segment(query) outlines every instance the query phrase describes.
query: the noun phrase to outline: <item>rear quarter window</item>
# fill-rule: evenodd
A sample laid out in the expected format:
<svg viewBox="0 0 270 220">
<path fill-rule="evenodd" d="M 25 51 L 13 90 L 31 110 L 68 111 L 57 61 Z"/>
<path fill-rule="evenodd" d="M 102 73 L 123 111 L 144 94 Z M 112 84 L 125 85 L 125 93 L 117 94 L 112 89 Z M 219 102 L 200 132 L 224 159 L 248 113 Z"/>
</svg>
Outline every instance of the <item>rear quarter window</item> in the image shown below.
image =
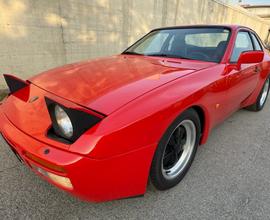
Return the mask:
<svg viewBox="0 0 270 220">
<path fill-rule="evenodd" d="M 259 42 L 259 41 L 255 35 L 256 34 L 251 33 L 251 35 L 254 45 L 254 49 L 257 50 L 262 50 L 262 46 L 261 45 Z"/>
</svg>

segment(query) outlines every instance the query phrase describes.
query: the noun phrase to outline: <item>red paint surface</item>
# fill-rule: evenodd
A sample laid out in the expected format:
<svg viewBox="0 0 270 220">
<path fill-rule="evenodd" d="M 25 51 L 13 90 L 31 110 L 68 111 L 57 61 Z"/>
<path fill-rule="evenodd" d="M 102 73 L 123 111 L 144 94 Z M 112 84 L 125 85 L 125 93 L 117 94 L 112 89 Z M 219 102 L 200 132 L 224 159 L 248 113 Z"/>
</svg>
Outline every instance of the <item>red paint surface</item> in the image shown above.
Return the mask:
<svg viewBox="0 0 270 220">
<path fill-rule="evenodd" d="M 214 126 L 221 122 L 238 109 L 254 103 L 270 70 L 270 59 L 268 53 L 264 51 L 263 61 L 259 63 L 252 63 L 242 64 L 240 70 L 236 64 L 230 64 L 229 60 L 237 33 L 243 27 L 230 26 L 232 32 L 230 41 L 222 61 L 218 64 L 209 62 L 183 60 L 172 58 L 149 57 L 132 55 L 121 55 L 68 65 L 48 71 L 30 79 L 31 85 L 9 96 L 0 107 L 0 130 L 10 143 L 26 161 L 25 152 L 29 152 L 49 162 L 64 167 L 74 187 L 69 192 L 82 198 L 93 201 L 103 201 L 145 194 L 150 165 L 157 144 L 167 128 L 174 119 L 185 110 L 192 107 L 200 108 L 204 115 L 204 124 L 201 144 L 205 143 L 209 133 Z M 74 143 L 69 145 L 47 138 L 46 133 L 51 124 L 50 118 L 45 104 L 44 95 L 68 107 L 82 110 L 92 114 L 96 111 L 107 115 L 101 122 L 88 130 Z M 32 103 L 28 100 L 37 95 L 39 99 Z M 50 148 L 50 154 L 43 153 L 46 148 Z M 255 66 L 259 66 L 260 72 L 255 73 Z"/>
</svg>

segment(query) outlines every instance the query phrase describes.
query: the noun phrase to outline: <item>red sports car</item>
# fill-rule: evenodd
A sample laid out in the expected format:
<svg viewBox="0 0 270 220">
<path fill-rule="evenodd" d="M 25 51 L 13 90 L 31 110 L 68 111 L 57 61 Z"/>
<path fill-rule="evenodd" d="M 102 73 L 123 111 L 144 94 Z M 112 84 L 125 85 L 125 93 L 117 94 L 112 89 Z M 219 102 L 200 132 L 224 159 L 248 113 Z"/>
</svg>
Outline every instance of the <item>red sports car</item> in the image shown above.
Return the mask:
<svg viewBox="0 0 270 220">
<path fill-rule="evenodd" d="M 247 108 L 254 111 L 260 111 L 264 106 L 269 90 L 270 57 L 256 33 L 247 27 L 227 25 L 167 27 L 153 30 L 119 55 L 71 64 L 42 73 L 25 81 L 10 75 L 4 75 L 11 94 L 0 104 L 0 128 L 1 134 L 19 160 L 45 179 L 58 187 L 84 199 L 92 201 L 103 201 L 143 195 L 146 190 L 148 178 L 158 190 L 165 190 L 178 184 L 187 172 L 193 161 L 198 145 L 205 143 L 212 128 L 240 108 Z"/>
</svg>

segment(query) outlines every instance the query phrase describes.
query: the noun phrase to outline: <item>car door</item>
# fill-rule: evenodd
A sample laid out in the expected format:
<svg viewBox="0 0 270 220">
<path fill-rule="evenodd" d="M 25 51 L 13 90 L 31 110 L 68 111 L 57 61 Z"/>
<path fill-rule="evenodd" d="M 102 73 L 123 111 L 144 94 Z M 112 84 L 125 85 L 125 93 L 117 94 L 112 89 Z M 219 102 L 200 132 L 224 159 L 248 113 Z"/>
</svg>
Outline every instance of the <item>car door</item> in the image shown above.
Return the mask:
<svg viewBox="0 0 270 220">
<path fill-rule="evenodd" d="M 238 109 L 243 101 L 251 95 L 255 88 L 259 79 L 259 75 L 260 69 L 259 64 L 254 63 L 250 64 L 242 64 L 240 70 L 235 69 L 231 71 L 228 78 L 229 88 L 229 93 L 228 93 L 230 100 L 229 107 L 232 112 Z M 245 31 L 239 31 L 236 38 L 233 51 L 230 60 L 230 64 L 237 63 L 239 57 L 242 52 L 247 51 L 256 50 L 254 41 L 249 31 L 243 30 Z"/>
</svg>

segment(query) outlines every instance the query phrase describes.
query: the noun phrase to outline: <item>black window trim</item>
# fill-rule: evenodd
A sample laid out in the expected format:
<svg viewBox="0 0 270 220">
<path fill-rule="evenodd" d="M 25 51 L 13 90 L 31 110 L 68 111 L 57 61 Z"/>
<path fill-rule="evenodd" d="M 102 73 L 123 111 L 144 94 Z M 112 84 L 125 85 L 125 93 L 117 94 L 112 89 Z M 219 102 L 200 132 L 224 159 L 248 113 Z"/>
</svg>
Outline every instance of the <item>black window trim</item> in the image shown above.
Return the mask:
<svg viewBox="0 0 270 220">
<path fill-rule="evenodd" d="M 249 31 L 249 32 L 253 45 L 254 50 L 253 48 L 254 52 L 255 50 L 258 51 L 263 51 L 263 48 L 261 43 L 256 33 L 252 31 Z M 255 44 L 254 40 L 252 36 L 253 34 L 259 44 L 259 45 L 261 49 L 260 50 L 256 50 L 255 45 Z"/>
</svg>

